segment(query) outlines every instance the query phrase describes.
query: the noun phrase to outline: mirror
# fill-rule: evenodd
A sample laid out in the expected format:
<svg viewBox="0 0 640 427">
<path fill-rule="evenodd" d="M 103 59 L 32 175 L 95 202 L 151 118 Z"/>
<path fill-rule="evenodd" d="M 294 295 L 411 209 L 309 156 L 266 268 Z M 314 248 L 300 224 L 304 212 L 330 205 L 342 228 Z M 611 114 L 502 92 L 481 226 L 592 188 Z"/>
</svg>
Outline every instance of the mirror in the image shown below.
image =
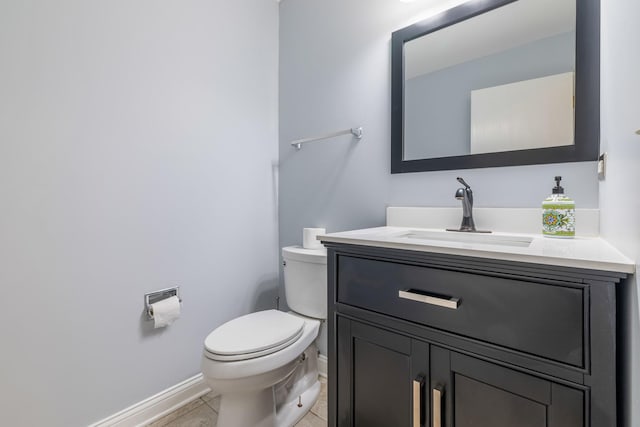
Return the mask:
<svg viewBox="0 0 640 427">
<path fill-rule="evenodd" d="M 392 34 L 392 173 L 597 160 L 599 147 L 599 0 L 474 0 Z"/>
</svg>

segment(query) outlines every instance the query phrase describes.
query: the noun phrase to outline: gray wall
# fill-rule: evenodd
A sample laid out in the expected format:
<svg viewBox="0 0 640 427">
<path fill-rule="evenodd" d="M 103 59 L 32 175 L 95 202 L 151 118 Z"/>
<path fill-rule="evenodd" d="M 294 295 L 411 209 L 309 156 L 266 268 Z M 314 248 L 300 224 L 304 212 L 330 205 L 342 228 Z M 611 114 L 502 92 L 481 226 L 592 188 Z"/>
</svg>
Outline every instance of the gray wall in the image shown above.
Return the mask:
<svg viewBox="0 0 640 427">
<path fill-rule="evenodd" d="M 576 200 L 579 207 L 594 208 L 598 206 L 598 185 L 593 162 L 390 175 L 390 36 L 392 31 L 413 23 L 424 16 L 424 5 L 383 0 L 286 0 L 280 6 L 280 245 L 300 244 L 302 227 L 320 226 L 335 231 L 384 225 L 386 205 L 433 206 L 459 206 L 453 195 L 459 185 L 454 178 L 462 175 L 474 189 L 476 207 L 537 207 L 551 191 L 554 175 L 562 175 L 565 189 Z M 355 142 L 347 136 L 307 145 L 299 152 L 290 146 L 290 140 L 347 128 L 362 125 L 365 133 L 361 141 Z"/>
<path fill-rule="evenodd" d="M 112 414 L 199 373 L 203 339 L 213 329 L 228 319 L 260 307 L 271 306 L 278 285 L 277 218 L 273 166 L 277 161 L 277 50 L 278 7 L 274 1 L 246 0 L 227 2 L 159 0 L 92 2 L 77 0 L 0 1 L 0 287 L 0 338 L 3 344 L 0 371 L 0 424 L 7 426 L 83 426 Z M 164 330 L 153 330 L 143 316 L 143 293 L 175 284 L 182 286 L 184 304 L 181 319 Z"/>
<path fill-rule="evenodd" d="M 512 49 L 459 64 L 409 79 L 405 83 L 405 131 L 404 158 L 408 160 L 469 154 L 471 142 L 471 91 L 511 83 L 573 71 L 575 67 L 575 32 L 569 32 L 535 41 Z"/>
<path fill-rule="evenodd" d="M 640 51 L 637 46 L 640 41 L 640 28 L 636 22 L 640 14 L 640 3 L 636 0 L 621 0 L 616 2 L 602 1 L 602 67 L 602 149 L 608 153 L 607 177 L 600 185 L 601 231 L 603 236 L 626 255 L 636 262 L 636 269 L 640 270 L 640 193 L 637 188 L 640 181 L 640 137 L 634 133 L 640 129 L 640 80 L 638 76 L 640 68 Z M 622 297 L 622 310 L 625 316 L 623 342 L 627 347 L 622 364 L 628 373 L 622 377 L 625 381 L 624 388 L 628 393 L 627 411 L 624 415 L 625 427 L 640 426 L 640 317 L 638 288 L 640 280 L 636 274 L 629 282 Z"/>
</svg>

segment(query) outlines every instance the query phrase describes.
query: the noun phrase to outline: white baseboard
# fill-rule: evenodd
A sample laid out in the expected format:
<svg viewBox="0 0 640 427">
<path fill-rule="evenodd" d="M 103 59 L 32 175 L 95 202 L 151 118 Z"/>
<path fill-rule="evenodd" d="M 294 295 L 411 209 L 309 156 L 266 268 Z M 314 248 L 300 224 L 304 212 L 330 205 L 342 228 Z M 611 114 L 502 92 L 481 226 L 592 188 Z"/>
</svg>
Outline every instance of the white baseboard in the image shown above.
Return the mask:
<svg viewBox="0 0 640 427">
<path fill-rule="evenodd" d="M 90 427 L 132 427 L 143 426 L 152 422 L 164 416 L 209 392 L 209 388 L 204 382 L 202 374 L 199 374 L 129 407 L 117 413 L 89 426 Z"/>
<path fill-rule="evenodd" d="M 328 374 L 328 360 L 326 355 L 320 354 L 318 358 L 318 367 L 319 375 L 323 376 L 323 377 L 327 378 Z"/>
</svg>

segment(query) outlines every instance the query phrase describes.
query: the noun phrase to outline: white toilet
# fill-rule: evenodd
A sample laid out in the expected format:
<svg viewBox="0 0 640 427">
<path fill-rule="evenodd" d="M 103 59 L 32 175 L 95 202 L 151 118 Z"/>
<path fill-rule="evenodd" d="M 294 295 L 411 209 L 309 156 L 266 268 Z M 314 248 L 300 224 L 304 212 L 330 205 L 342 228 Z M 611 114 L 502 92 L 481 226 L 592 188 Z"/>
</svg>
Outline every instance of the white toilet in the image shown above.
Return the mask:
<svg viewBox="0 0 640 427">
<path fill-rule="evenodd" d="M 287 313 L 275 310 L 260 311 L 236 318 L 222 325 L 209 334 L 205 340 L 202 370 L 206 383 L 215 391 L 221 394 L 221 400 L 217 427 L 291 427 L 306 414 L 316 401 L 320 391 L 317 360 L 318 352 L 314 342 L 318 335 L 321 323 L 327 317 L 327 296 L 326 249 L 305 249 L 297 247 L 283 247 L 285 297 L 292 312 Z"/>
</svg>

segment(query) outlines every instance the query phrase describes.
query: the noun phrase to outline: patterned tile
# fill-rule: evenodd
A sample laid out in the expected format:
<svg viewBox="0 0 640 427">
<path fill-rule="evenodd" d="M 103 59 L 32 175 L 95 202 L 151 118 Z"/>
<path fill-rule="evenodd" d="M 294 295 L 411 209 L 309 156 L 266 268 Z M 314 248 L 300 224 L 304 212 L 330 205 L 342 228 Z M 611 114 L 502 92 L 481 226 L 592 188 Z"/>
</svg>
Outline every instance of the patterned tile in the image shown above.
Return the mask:
<svg viewBox="0 0 640 427">
<path fill-rule="evenodd" d="M 165 416 L 147 425 L 147 427 L 163 427 L 185 414 L 192 411 L 206 402 L 199 398 L 179 408 Z"/>
<path fill-rule="evenodd" d="M 294 426 L 297 427 L 327 427 L 327 421 L 320 418 L 313 413 L 309 412 Z"/>
<path fill-rule="evenodd" d="M 217 413 L 206 404 L 198 407 L 190 412 L 183 415 L 163 427 L 215 427 L 217 423 Z"/>
<path fill-rule="evenodd" d="M 210 392 L 202 396 L 202 400 L 210 406 L 214 411 L 219 412 L 220 404 L 220 395 L 213 392 Z"/>
<path fill-rule="evenodd" d="M 311 412 L 323 420 L 328 421 L 327 391 L 327 379 L 321 376 L 319 379 L 321 384 L 321 390 L 318 399 L 314 405 L 311 409 Z"/>
</svg>

